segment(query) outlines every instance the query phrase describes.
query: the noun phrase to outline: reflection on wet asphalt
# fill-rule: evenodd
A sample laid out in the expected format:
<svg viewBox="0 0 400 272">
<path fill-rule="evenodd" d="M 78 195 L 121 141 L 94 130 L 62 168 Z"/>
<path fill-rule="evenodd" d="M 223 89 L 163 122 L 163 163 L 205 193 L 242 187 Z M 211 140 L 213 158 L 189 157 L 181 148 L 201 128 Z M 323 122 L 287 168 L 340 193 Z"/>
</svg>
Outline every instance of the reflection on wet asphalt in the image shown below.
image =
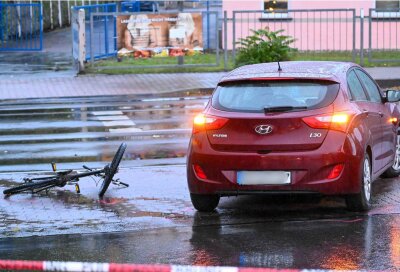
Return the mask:
<svg viewBox="0 0 400 272">
<path fill-rule="evenodd" d="M 20 183 L 23 177 L 40 175 L 44 172 L 6 172 L 16 170 L 50 170 L 49 161 L 58 161 L 60 169 L 80 167 L 84 161 L 91 166 L 102 166 L 110 160 L 120 142 L 127 142 L 128 146 L 122 166 L 116 176 L 131 186 L 125 189 L 111 185 L 103 200 L 98 198 L 98 179 L 84 178 L 80 181 L 81 194 L 76 194 L 72 185 L 36 195 L 22 194 L 0 199 L 0 257 L 6 259 L 151 263 L 242 266 L 289 268 L 360 269 L 377 269 L 400 270 L 400 179 L 379 180 L 373 184 L 374 200 L 373 209 L 365 214 L 348 212 L 342 199 L 333 197 L 325 198 L 246 196 L 223 198 L 216 213 L 197 213 L 191 204 L 186 183 L 186 170 L 183 163 L 190 131 L 190 120 L 194 113 L 201 110 L 208 98 L 200 93 L 185 98 L 171 96 L 164 98 L 102 97 L 57 101 L 53 99 L 3 102 L 0 111 L 0 163 L 0 191 Z M 170 164 L 165 166 L 133 167 L 134 163 L 151 164 L 162 157 L 158 164 Z"/>
<path fill-rule="evenodd" d="M 154 229 L 150 227 L 146 228 L 144 220 L 132 221 L 131 225 L 143 225 L 142 229 L 128 232 L 129 226 L 123 232 L 103 233 L 87 235 L 82 234 L 49 236 L 37 236 L 15 239 L 9 238 L 1 239 L 0 254 L 3 258 L 43 260 L 57 260 L 132 263 L 148 263 L 200 265 L 295 268 L 354 269 L 370 269 L 395 271 L 400 269 L 400 257 L 399 244 L 400 230 L 399 225 L 400 221 L 397 215 L 384 215 L 366 216 L 334 211 L 338 208 L 323 208 L 328 216 L 319 214 L 320 219 L 305 219 L 311 212 L 315 213 L 319 208 L 307 209 L 297 208 L 297 214 L 291 214 L 290 219 L 283 215 L 271 214 L 267 207 L 263 207 L 265 211 L 263 215 L 251 216 L 245 215 L 246 210 L 257 210 L 250 207 L 242 208 L 240 203 L 231 202 L 227 205 L 242 211 L 225 215 L 226 207 L 213 214 L 202 214 L 188 211 L 188 216 L 180 227 L 175 227 L 181 219 L 177 219 L 173 228 L 165 224 L 163 228 Z M 167 200 L 164 209 L 171 208 Z M 109 228 L 113 231 L 122 230 L 117 228 Z M 154 198 L 155 202 L 163 202 Z M 166 219 L 168 211 L 163 215 Z M 146 223 L 154 224 L 152 220 Z M 119 214 L 120 218 L 126 216 Z M 282 214 L 286 209 L 282 208 Z"/>
<path fill-rule="evenodd" d="M 0 257 L 18 259 L 150 263 L 209 265 L 223 265 L 290 268 L 363 269 L 400 269 L 400 255 L 399 200 L 400 184 L 397 179 L 379 180 L 374 183 L 374 208 L 367 214 L 347 212 L 343 200 L 338 198 L 326 198 L 322 199 L 308 198 L 247 196 L 224 198 L 216 213 L 197 213 L 191 205 L 185 179 L 185 166 L 160 166 L 121 169 L 116 177 L 130 184 L 130 188 L 122 189 L 111 185 L 104 200 L 98 200 L 96 182 L 88 178 L 81 180 L 81 195 L 76 194 L 71 186 L 38 195 L 23 194 L 0 199 Z M 10 186 L 26 174 L 13 175 L 14 181 L 0 181 L 0 190 Z M 4 180 L 8 175 L 1 174 L 0 179 Z"/>
<path fill-rule="evenodd" d="M 60 168 L 67 169 L 71 167 L 66 163 L 86 162 L 100 162 L 109 161 L 119 144 L 123 141 L 127 143 L 128 147 L 124 157 L 124 162 L 138 160 L 168 158 L 183 158 L 186 153 L 193 115 L 203 109 L 208 97 L 206 93 L 200 91 L 188 93 L 167 94 L 163 97 L 143 96 L 115 96 L 45 99 L 7 100 L 0 103 L 0 172 L 15 171 L 46 170 L 48 166 L 40 165 L 54 161 L 60 163 Z M 98 163 L 94 166 L 102 166 Z"/>
</svg>

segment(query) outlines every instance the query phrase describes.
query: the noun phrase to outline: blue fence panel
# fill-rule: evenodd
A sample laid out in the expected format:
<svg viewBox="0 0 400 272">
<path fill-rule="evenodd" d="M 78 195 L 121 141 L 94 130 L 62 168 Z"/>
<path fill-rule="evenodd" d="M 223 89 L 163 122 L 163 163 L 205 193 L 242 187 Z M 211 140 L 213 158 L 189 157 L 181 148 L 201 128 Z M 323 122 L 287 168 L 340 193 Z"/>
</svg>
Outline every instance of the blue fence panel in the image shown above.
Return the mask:
<svg viewBox="0 0 400 272">
<path fill-rule="evenodd" d="M 146 12 L 158 12 L 158 6 L 159 6 L 157 1 L 148 1 L 130 0 L 132 1 L 121 2 L 121 12 L 141 12 L 139 11 Z"/>
<path fill-rule="evenodd" d="M 43 31 L 42 22 L 41 3 L 14 3 L 0 3 L 0 51 L 39 51 L 43 49 Z"/>
<path fill-rule="evenodd" d="M 90 18 L 92 13 L 112 13 L 117 11 L 117 6 L 114 2 L 109 4 L 90 5 L 80 6 L 74 6 L 74 10 L 85 9 L 85 24 L 86 46 L 86 60 L 89 60 L 91 55 L 91 44 L 93 44 L 94 58 L 97 59 L 104 58 L 116 55 L 117 51 L 116 28 L 116 20 L 113 15 L 105 16 L 93 16 L 93 33 L 91 33 L 90 22 Z"/>
<path fill-rule="evenodd" d="M 121 12 L 139 12 L 140 10 L 140 1 L 131 1 L 127 2 L 121 2 Z"/>
</svg>

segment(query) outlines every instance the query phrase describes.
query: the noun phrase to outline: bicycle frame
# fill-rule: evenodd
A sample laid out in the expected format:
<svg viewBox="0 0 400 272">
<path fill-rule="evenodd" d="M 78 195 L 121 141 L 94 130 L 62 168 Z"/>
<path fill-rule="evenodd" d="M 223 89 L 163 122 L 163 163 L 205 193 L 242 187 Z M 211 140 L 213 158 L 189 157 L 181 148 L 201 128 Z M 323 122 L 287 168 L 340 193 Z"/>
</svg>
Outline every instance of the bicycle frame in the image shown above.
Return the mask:
<svg viewBox="0 0 400 272">
<path fill-rule="evenodd" d="M 56 187 L 63 187 L 68 184 L 71 185 L 75 185 L 76 192 L 80 194 L 79 182 L 78 184 L 80 178 L 91 176 L 95 176 L 100 177 L 103 181 L 100 186 L 99 197 L 103 197 L 103 196 L 111 182 L 116 185 L 122 185 L 129 188 L 129 185 L 113 178 L 118 169 L 119 164 L 121 161 L 127 145 L 123 142 L 119 147 L 111 163 L 106 165 L 104 168 L 98 170 L 94 170 L 84 165 L 82 167 L 88 171 L 79 173 L 75 170 L 61 171 L 57 172 L 56 163 L 52 162 L 53 174 L 48 176 L 35 178 L 24 178 L 25 183 L 5 190 L 2 192 L 7 196 L 27 191 L 34 193 L 36 193 Z"/>
</svg>

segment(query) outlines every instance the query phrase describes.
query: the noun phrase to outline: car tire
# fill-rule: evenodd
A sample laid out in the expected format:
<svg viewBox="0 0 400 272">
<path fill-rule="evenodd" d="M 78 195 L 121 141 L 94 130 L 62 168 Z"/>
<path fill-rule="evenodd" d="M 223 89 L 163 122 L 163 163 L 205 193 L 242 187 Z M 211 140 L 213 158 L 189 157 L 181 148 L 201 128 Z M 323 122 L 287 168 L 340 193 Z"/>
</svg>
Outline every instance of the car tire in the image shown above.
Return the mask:
<svg viewBox="0 0 400 272">
<path fill-rule="evenodd" d="M 372 173 L 371 165 L 371 161 L 369 156 L 366 152 L 362 161 L 360 168 L 362 174 L 361 178 L 360 187 L 360 191 L 359 193 L 346 196 L 346 203 L 348 210 L 359 212 L 366 211 L 370 209 L 371 205 L 372 190 L 372 186 L 371 171 Z"/>
<path fill-rule="evenodd" d="M 395 156 L 393 165 L 386 170 L 382 175 L 383 178 L 394 178 L 399 176 L 400 174 L 400 134 L 397 134 L 396 141 L 396 145 Z"/>
<path fill-rule="evenodd" d="M 192 203 L 195 209 L 201 212 L 211 212 L 215 210 L 219 203 L 220 197 L 219 195 L 212 195 L 194 194 L 190 194 L 191 200 Z"/>
</svg>

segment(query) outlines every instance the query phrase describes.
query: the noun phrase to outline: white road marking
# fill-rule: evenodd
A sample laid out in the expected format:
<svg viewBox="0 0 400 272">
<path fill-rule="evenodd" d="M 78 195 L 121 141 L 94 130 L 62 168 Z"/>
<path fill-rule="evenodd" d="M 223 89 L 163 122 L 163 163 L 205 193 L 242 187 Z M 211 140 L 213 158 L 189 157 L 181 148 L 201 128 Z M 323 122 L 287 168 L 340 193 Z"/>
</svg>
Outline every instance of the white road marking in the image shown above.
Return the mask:
<svg viewBox="0 0 400 272">
<path fill-rule="evenodd" d="M 110 127 L 109 132 L 112 133 L 133 133 L 142 132 L 143 130 L 139 128 L 136 128 L 130 127 L 128 128 L 123 128 L 111 129 Z"/>
<path fill-rule="evenodd" d="M 103 115 L 107 116 L 112 115 L 123 115 L 123 112 L 121 111 L 92 111 L 91 114 L 94 115 L 99 116 Z"/>
<path fill-rule="evenodd" d="M 130 133 L 141 132 L 142 130 L 143 129 L 133 127 L 137 125 L 127 116 L 121 111 L 96 111 L 90 113 L 95 116 L 103 125 L 104 126 L 109 128 L 110 129 L 108 129 L 110 133 Z M 112 127 L 125 127 L 123 128 L 111 128 Z"/>
<path fill-rule="evenodd" d="M 101 121 L 108 121 L 125 120 L 129 120 L 131 119 L 127 116 L 123 115 L 113 115 L 109 116 L 97 116 L 96 118 Z"/>
<path fill-rule="evenodd" d="M 129 120 L 123 120 L 121 121 L 102 121 L 103 125 L 107 127 L 126 126 L 135 126 L 135 123 L 133 121 Z"/>
</svg>

